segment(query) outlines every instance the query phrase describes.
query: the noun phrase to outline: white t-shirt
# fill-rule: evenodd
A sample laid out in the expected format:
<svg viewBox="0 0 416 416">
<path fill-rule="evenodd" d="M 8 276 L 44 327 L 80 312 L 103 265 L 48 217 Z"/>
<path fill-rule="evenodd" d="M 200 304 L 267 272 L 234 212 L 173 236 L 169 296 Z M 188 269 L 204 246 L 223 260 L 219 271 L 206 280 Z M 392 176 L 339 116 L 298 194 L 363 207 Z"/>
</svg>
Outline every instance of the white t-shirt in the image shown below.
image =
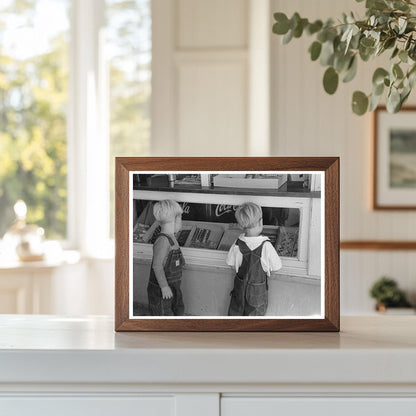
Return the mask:
<svg viewBox="0 0 416 416">
<path fill-rule="evenodd" d="M 263 245 L 261 257 L 261 264 L 263 269 L 269 277 L 271 272 L 276 271 L 282 268 L 282 264 L 281 260 L 272 244 L 268 242 Z M 229 251 L 226 259 L 226 263 L 230 266 L 234 267 L 237 273 L 242 263 L 243 257 L 241 252 L 238 246 L 234 243 L 231 247 Z M 262 244 L 263 241 L 268 240 L 268 238 L 262 235 L 253 237 L 248 237 L 243 234 L 238 238 L 246 243 L 249 249 L 253 250 Z"/>
</svg>

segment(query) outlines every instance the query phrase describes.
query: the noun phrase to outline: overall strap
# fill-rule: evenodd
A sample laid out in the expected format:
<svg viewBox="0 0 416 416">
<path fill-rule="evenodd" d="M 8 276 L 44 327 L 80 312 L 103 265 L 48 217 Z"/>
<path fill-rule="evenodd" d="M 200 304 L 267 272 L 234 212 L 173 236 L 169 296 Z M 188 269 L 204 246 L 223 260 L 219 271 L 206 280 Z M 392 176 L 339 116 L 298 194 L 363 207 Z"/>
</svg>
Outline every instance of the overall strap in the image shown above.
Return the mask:
<svg viewBox="0 0 416 416">
<path fill-rule="evenodd" d="M 264 240 L 260 245 L 253 250 L 250 250 L 247 244 L 243 241 L 239 239 L 238 238 L 236 243 L 240 250 L 243 255 L 251 252 L 256 253 L 256 254 L 261 256 L 261 254 L 263 246 L 266 242 L 270 242 L 270 240 L 268 239 Z"/>
<path fill-rule="evenodd" d="M 168 235 L 164 233 L 159 233 L 157 237 L 156 236 L 155 244 L 156 242 L 159 238 L 159 237 L 163 236 L 167 238 L 171 246 L 174 246 L 175 244 L 171 237 Z"/>
<path fill-rule="evenodd" d="M 247 253 L 251 252 L 251 251 L 248 246 L 245 242 L 239 239 L 237 239 L 236 243 L 240 250 L 240 251 L 243 255 Z"/>
<path fill-rule="evenodd" d="M 267 237 L 267 239 L 263 241 L 260 245 L 253 250 L 253 252 L 255 252 L 261 256 L 262 251 L 263 247 L 266 242 L 270 242 L 270 241 Z"/>
</svg>

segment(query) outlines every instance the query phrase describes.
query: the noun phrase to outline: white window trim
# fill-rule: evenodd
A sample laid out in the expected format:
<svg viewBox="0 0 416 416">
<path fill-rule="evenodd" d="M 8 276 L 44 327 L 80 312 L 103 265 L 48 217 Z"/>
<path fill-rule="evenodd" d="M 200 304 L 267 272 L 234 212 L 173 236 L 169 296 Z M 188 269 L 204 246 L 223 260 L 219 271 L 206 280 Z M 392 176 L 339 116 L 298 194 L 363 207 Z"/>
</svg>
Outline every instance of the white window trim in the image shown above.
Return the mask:
<svg viewBox="0 0 416 416">
<path fill-rule="evenodd" d="M 114 252 L 114 244 L 109 237 L 109 146 L 108 123 L 108 84 L 107 67 L 104 54 L 105 8 L 105 0 L 72 0 L 70 59 L 70 86 L 69 97 L 70 107 L 68 118 L 68 241 L 71 248 L 78 249 L 84 257 L 112 257 Z"/>
</svg>

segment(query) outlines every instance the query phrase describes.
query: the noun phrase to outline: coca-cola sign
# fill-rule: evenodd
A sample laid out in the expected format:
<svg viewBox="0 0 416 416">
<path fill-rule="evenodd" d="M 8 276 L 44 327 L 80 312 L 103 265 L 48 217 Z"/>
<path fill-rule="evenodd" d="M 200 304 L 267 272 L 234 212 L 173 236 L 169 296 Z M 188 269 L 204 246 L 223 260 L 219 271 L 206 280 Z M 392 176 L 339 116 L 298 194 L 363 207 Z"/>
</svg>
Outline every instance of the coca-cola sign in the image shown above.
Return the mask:
<svg viewBox="0 0 416 416">
<path fill-rule="evenodd" d="M 232 205 L 218 204 L 215 209 L 215 215 L 216 217 L 220 217 L 226 214 L 234 213 L 236 209 L 236 206 Z"/>
<path fill-rule="evenodd" d="M 236 222 L 235 217 L 235 210 L 237 207 L 236 205 L 220 204 L 210 204 L 190 203 L 186 202 L 182 204 L 183 213 L 182 218 L 185 220 L 213 222 L 232 223 Z"/>
</svg>

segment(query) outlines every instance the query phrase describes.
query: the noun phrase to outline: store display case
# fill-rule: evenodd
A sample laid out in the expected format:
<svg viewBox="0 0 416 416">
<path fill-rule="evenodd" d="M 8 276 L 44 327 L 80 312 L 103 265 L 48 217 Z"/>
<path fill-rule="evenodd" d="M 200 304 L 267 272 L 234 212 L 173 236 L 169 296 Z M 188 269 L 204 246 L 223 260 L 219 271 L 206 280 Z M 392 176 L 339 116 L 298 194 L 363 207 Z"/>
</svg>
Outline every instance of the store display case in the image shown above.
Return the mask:
<svg viewBox="0 0 416 416">
<path fill-rule="evenodd" d="M 311 203 L 312 199 L 320 199 L 320 192 L 306 189 L 292 191 L 273 189 L 264 189 L 213 187 L 203 187 L 196 177 L 205 175 L 193 175 L 194 181 L 189 180 L 185 185 L 183 176 L 173 187 L 166 186 L 152 187 L 136 179 L 133 194 L 133 245 L 135 258 L 150 259 L 152 252 L 151 245 L 160 229 L 152 214 L 152 206 L 156 201 L 164 199 L 174 199 L 181 204 L 184 210 L 182 228 L 177 237 L 189 264 L 225 266 L 225 255 L 233 243 L 243 231 L 236 223 L 234 215 L 235 208 L 242 203 L 250 201 L 255 202 L 262 207 L 264 228 L 262 233 L 268 236 L 282 260 L 284 267 L 281 273 L 308 276 L 309 231 L 310 232 L 312 208 Z M 282 184 L 287 185 L 286 179 Z"/>
</svg>

